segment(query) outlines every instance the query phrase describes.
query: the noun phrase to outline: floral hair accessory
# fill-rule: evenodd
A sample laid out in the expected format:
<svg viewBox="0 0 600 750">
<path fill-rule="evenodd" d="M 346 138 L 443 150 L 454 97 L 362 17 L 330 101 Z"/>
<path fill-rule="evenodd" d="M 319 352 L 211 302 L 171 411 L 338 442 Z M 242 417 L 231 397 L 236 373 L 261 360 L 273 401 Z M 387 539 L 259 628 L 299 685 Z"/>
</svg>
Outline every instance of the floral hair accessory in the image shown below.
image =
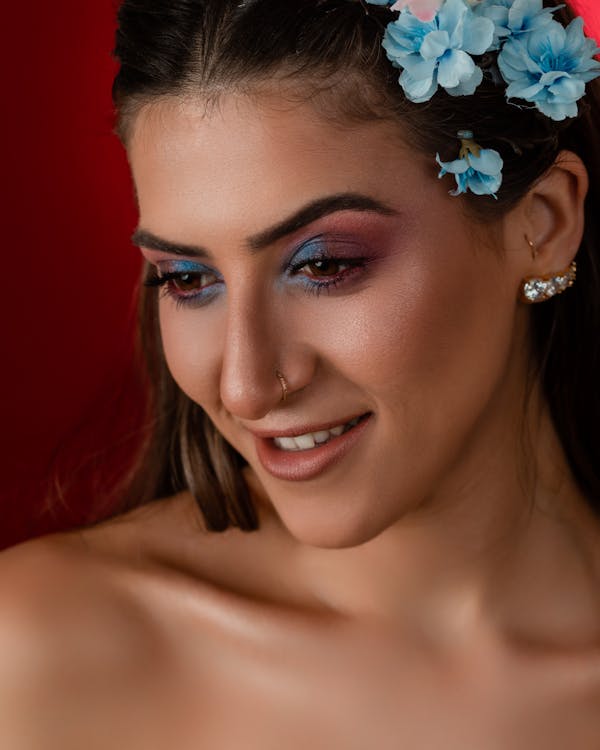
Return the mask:
<svg viewBox="0 0 600 750">
<path fill-rule="evenodd" d="M 441 86 L 450 96 L 470 96 L 476 91 L 486 75 L 497 84 L 506 86 L 506 98 L 517 106 L 527 103 L 552 120 L 558 121 L 578 116 L 578 101 L 585 95 L 585 84 L 600 75 L 600 62 L 594 58 L 600 51 L 595 42 L 584 35 L 582 18 L 576 18 L 566 28 L 552 17 L 561 6 L 544 7 L 543 0 L 384 0 L 365 0 L 369 3 L 388 7 L 400 15 L 386 26 L 382 44 L 390 61 L 400 71 L 399 82 L 408 100 L 418 104 L 429 101 Z M 459 160 L 447 163 L 438 160 L 443 172 L 456 174 L 458 188 L 451 194 L 458 195 L 468 189 L 478 194 L 495 194 L 501 183 L 502 160 L 498 152 L 488 149 L 464 151 L 464 143 Z"/>
<path fill-rule="evenodd" d="M 457 135 L 461 140 L 461 147 L 458 160 L 450 162 L 442 162 L 438 153 L 436 156 L 436 160 L 440 166 L 439 179 L 449 173 L 455 176 L 457 188 L 449 194 L 457 196 L 469 190 L 477 195 L 490 195 L 497 199 L 496 194 L 502 183 L 502 175 L 503 161 L 499 153 L 492 149 L 482 149 L 474 140 L 472 131 L 458 131 Z"/>
<path fill-rule="evenodd" d="M 442 6 L 430 22 L 420 21 L 409 10 L 402 10 L 398 19 L 388 24 L 384 37 L 383 46 L 391 62 L 402 71 L 399 82 L 409 100 L 418 103 L 428 101 L 441 85 L 449 94 L 456 96 L 473 94 L 484 78 L 482 69 L 477 66 L 472 55 L 482 55 L 492 46 L 495 25 L 490 19 L 476 16 L 464 0 L 445 0 Z"/>
<path fill-rule="evenodd" d="M 552 15 L 560 6 L 552 8 L 543 8 L 543 0 L 482 0 L 472 8 L 476 15 L 488 18 L 494 22 L 495 28 L 493 45 L 490 50 L 498 50 L 509 37 L 526 33 L 546 26 L 553 22 Z"/>
<path fill-rule="evenodd" d="M 498 65 L 503 78 L 508 84 L 506 96 L 531 102 L 545 115 L 557 121 L 578 116 L 577 101 L 585 95 L 585 84 L 600 74 L 600 63 L 592 56 L 599 52 L 594 41 L 583 36 L 583 18 L 576 18 L 565 28 L 555 21 L 528 34 L 511 37 L 504 45 L 498 57 Z"/>
</svg>

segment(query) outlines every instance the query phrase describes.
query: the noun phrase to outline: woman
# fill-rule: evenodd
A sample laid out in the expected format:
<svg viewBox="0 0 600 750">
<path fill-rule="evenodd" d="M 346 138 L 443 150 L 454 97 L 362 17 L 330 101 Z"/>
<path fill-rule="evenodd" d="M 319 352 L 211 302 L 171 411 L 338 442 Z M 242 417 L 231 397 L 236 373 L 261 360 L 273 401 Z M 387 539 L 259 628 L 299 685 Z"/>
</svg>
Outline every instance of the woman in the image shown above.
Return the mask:
<svg viewBox="0 0 600 750">
<path fill-rule="evenodd" d="M 344 1 L 124 0 L 116 49 L 121 66 L 114 88 L 121 133 L 131 164 L 141 218 L 134 239 L 146 259 L 141 315 L 152 395 L 153 430 L 121 516 L 94 527 L 21 545 L 0 557 L 2 591 L 0 732 L 4 747 L 47 748 L 419 748 L 591 750 L 600 746 L 600 479 L 597 327 L 600 319 L 597 209 L 600 178 L 596 49 L 568 8 L 534 0 L 447 0 L 433 8 Z"/>
</svg>

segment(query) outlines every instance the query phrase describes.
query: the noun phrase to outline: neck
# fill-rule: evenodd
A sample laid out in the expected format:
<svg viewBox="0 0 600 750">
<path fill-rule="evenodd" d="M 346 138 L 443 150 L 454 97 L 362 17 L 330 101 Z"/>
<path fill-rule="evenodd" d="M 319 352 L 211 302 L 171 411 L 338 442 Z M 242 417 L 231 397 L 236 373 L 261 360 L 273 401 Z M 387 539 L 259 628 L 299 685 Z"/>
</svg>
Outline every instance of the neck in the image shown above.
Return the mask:
<svg viewBox="0 0 600 750">
<path fill-rule="evenodd" d="M 600 577 L 600 558 L 592 552 L 600 547 L 600 524 L 576 487 L 548 413 L 534 393 L 526 421 L 519 416 L 508 430 L 505 417 L 489 427 L 486 441 L 479 431 L 457 461 L 446 482 L 414 511 L 365 544 L 347 549 L 320 549 L 291 542 L 299 576 L 315 598 L 336 612 L 354 619 L 374 619 L 409 629 L 435 642 L 470 643 L 474 629 L 490 628 L 514 640 L 571 643 L 599 636 L 597 590 Z M 515 442 L 517 432 L 529 437 Z"/>
</svg>

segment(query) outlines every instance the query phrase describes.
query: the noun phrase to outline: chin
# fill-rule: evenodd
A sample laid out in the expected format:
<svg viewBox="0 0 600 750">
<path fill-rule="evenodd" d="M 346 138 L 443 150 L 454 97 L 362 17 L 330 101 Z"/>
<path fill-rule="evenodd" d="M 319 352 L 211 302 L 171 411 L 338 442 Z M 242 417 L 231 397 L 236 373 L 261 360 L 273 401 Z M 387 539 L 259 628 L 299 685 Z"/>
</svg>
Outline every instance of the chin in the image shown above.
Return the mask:
<svg viewBox="0 0 600 750">
<path fill-rule="evenodd" d="M 332 505 L 330 499 L 314 496 L 310 501 L 292 502 L 276 509 L 281 521 L 291 535 L 300 543 L 307 546 L 326 549 L 344 549 L 363 545 L 376 538 L 397 521 L 397 513 L 390 513 L 384 519 L 381 505 L 377 516 L 373 512 L 375 498 L 364 498 L 359 508 L 360 500 L 355 496 L 353 504 L 348 504 L 347 499 Z"/>
</svg>

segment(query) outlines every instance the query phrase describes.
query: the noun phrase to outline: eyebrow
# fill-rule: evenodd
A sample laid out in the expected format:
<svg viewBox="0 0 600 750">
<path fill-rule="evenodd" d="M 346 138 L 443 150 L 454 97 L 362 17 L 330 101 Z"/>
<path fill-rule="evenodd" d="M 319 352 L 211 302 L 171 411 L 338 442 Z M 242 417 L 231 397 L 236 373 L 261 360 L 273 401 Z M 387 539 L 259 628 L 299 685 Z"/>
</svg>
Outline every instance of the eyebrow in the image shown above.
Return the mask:
<svg viewBox="0 0 600 750">
<path fill-rule="evenodd" d="M 247 239 L 246 243 L 251 252 L 257 252 L 269 246 L 321 218 L 340 211 L 357 211 L 377 213 L 386 216 L 393 216 L 399 213 L 387 205 L 371 197 L 355 193 L 344 193 L 330 196 L 311 202 L 286 219 L 270 228 Z M 176 243 L 159 237 L 143 228 L 137 228 L 132 237 L 132 242 L 136 246 L 171 254 L 212 259 L 211 254 L 201 246 Z"/>
</svg>

